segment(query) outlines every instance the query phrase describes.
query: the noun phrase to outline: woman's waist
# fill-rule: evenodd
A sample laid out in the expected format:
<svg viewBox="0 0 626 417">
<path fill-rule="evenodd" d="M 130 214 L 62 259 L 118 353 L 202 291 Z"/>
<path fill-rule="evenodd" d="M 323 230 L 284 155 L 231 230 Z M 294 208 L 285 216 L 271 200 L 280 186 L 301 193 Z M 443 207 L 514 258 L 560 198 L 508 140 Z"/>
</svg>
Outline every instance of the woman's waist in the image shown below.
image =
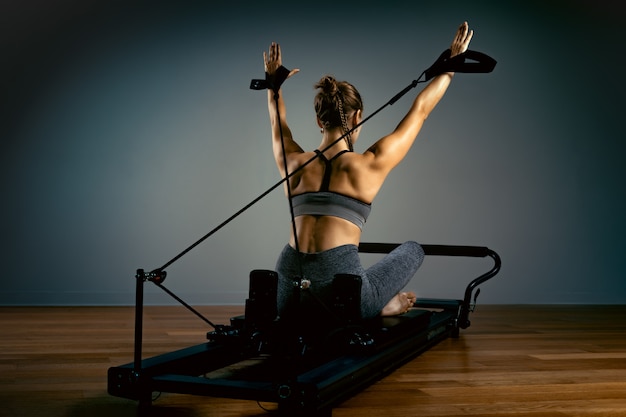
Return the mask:
<svg viewBox="0 0 626 417">
<path fill-rule="evenodd" d="M 301 252 L 306 253 L 315 253 L 329 250 L 338 247 L 348 245 L 359 245 L 361 236 L 361 229 L 356 226 L 352 223 L 344 219 L 331 216 L 313 216 L 305 215 L 296 218 L 296 231 L 299 237 L 297 249 Z M 293 232 L 290 241 L 290 245 L 295 249 L 296 247 Z"/>
</svg>

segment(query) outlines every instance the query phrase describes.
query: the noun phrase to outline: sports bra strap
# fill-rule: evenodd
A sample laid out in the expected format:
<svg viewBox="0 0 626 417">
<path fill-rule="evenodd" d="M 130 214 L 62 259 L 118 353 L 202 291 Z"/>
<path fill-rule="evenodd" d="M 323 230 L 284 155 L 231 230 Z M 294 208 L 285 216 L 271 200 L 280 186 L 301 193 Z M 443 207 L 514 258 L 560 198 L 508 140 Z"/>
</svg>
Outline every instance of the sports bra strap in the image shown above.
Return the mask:
<svg viewBox="0 0 626 417">
<path fill-rule="evenodd" d="M 324 161 L 325 167 L 323 179 L 319 191 L 329 191 L 330 180 L 332 173 L 332 161 L 334 160 L 343 154 L 350 151 L 345 149 L 339 152 L 334 156 L 330 159 L 326 158 L 326 157 L 322 152 L 317 149 L 315 149 L 316 154 Z"/>
</svg>

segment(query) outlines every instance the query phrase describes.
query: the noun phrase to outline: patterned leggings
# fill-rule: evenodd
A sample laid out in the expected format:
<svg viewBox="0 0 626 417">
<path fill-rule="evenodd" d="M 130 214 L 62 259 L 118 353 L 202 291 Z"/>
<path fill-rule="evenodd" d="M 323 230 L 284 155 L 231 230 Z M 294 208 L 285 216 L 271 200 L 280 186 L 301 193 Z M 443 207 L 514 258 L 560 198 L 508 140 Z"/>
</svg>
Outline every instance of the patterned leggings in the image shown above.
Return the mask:
<svg viewBox="0 0 626 417">
<path fill-rule="evenodd" d="M 301 292 L 301 300 L 307 310 L 320 308 L 322 303 L 332 303 L 332 282 L 336 274 L 351 274 L 358 275 L 362 278 L 361 299 L 361 318 L 370 318 L 379 315 L 384 306 L 399 292 L 406 286 L 423 262 L 425 252 L 417 242 L 408 241 L 396 248 L 379 261 L 367 269 L 362 266 L 357 245 L 345 245 L 317 253 L 297 253 L 290 245 L 286 245 L 280 254 L 275 267 L 279 276 L 278 291 L 278 311 L 280 315 L 294 293 L 293 280 L 303 274 L 305 278 L 311 281 L 310 288 Z M 310 292 L 315 297 L 307 297 L 306 292 Z"/>
</svg>

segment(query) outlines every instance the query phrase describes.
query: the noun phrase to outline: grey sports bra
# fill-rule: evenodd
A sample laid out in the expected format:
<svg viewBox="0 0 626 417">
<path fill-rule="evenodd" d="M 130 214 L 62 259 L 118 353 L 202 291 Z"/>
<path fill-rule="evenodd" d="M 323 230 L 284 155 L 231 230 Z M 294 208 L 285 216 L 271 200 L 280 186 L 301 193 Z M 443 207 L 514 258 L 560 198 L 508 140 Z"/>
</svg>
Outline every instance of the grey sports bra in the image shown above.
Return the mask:
<svg viewBox="0 0 626 417">
<path fill-rule="evenodd" d="M 303 215 L 328 216 L 338 217 L 349 221 L 356 225 L 362 229 L 371 211 L 371 204 L 363 202 L 357 199 L 335 192 L 329 191 L 329 187 L 332 170 L 332 161 L 349 150 L 345 150 L 336 154 L 332 159 L 328 159 L 318 150 L 314 150 L 325 163 L 325 169 L 322 184 L 319 191 L 315 192 L 308 192 L 298 195 L 292 196 L 292 205 L 295 217 Z"/>
</svg>

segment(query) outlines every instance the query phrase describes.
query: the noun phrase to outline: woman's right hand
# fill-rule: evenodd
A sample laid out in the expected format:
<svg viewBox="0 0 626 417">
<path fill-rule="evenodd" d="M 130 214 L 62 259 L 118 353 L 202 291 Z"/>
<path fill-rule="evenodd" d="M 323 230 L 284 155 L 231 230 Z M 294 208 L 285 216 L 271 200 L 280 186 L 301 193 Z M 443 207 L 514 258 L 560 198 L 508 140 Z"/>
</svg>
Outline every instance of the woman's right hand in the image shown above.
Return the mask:
<svg viewBox="0 0 626 417">
<path fill-rule="evenodd" d="M 280 45 L 275 42 L 272 42 L 269 48 L 269 52 L 263 52 L 264 65 L 264 69 L 267 74 L 271 76 L 282 66 L 282 62 L 281 51 Z M 287 77 L 288 78 L 297 73 L 300 69 L 292 69 Z"/>
<path fill-rule="evenodd" d="M 467 22 L 463 22 L 459 27 L 453 40 L 450 48 L 451 52 L 451 58 L 466 51 L 468 47 L 473 36 L 473 30 L 470 30 Z"/>
</svg>

